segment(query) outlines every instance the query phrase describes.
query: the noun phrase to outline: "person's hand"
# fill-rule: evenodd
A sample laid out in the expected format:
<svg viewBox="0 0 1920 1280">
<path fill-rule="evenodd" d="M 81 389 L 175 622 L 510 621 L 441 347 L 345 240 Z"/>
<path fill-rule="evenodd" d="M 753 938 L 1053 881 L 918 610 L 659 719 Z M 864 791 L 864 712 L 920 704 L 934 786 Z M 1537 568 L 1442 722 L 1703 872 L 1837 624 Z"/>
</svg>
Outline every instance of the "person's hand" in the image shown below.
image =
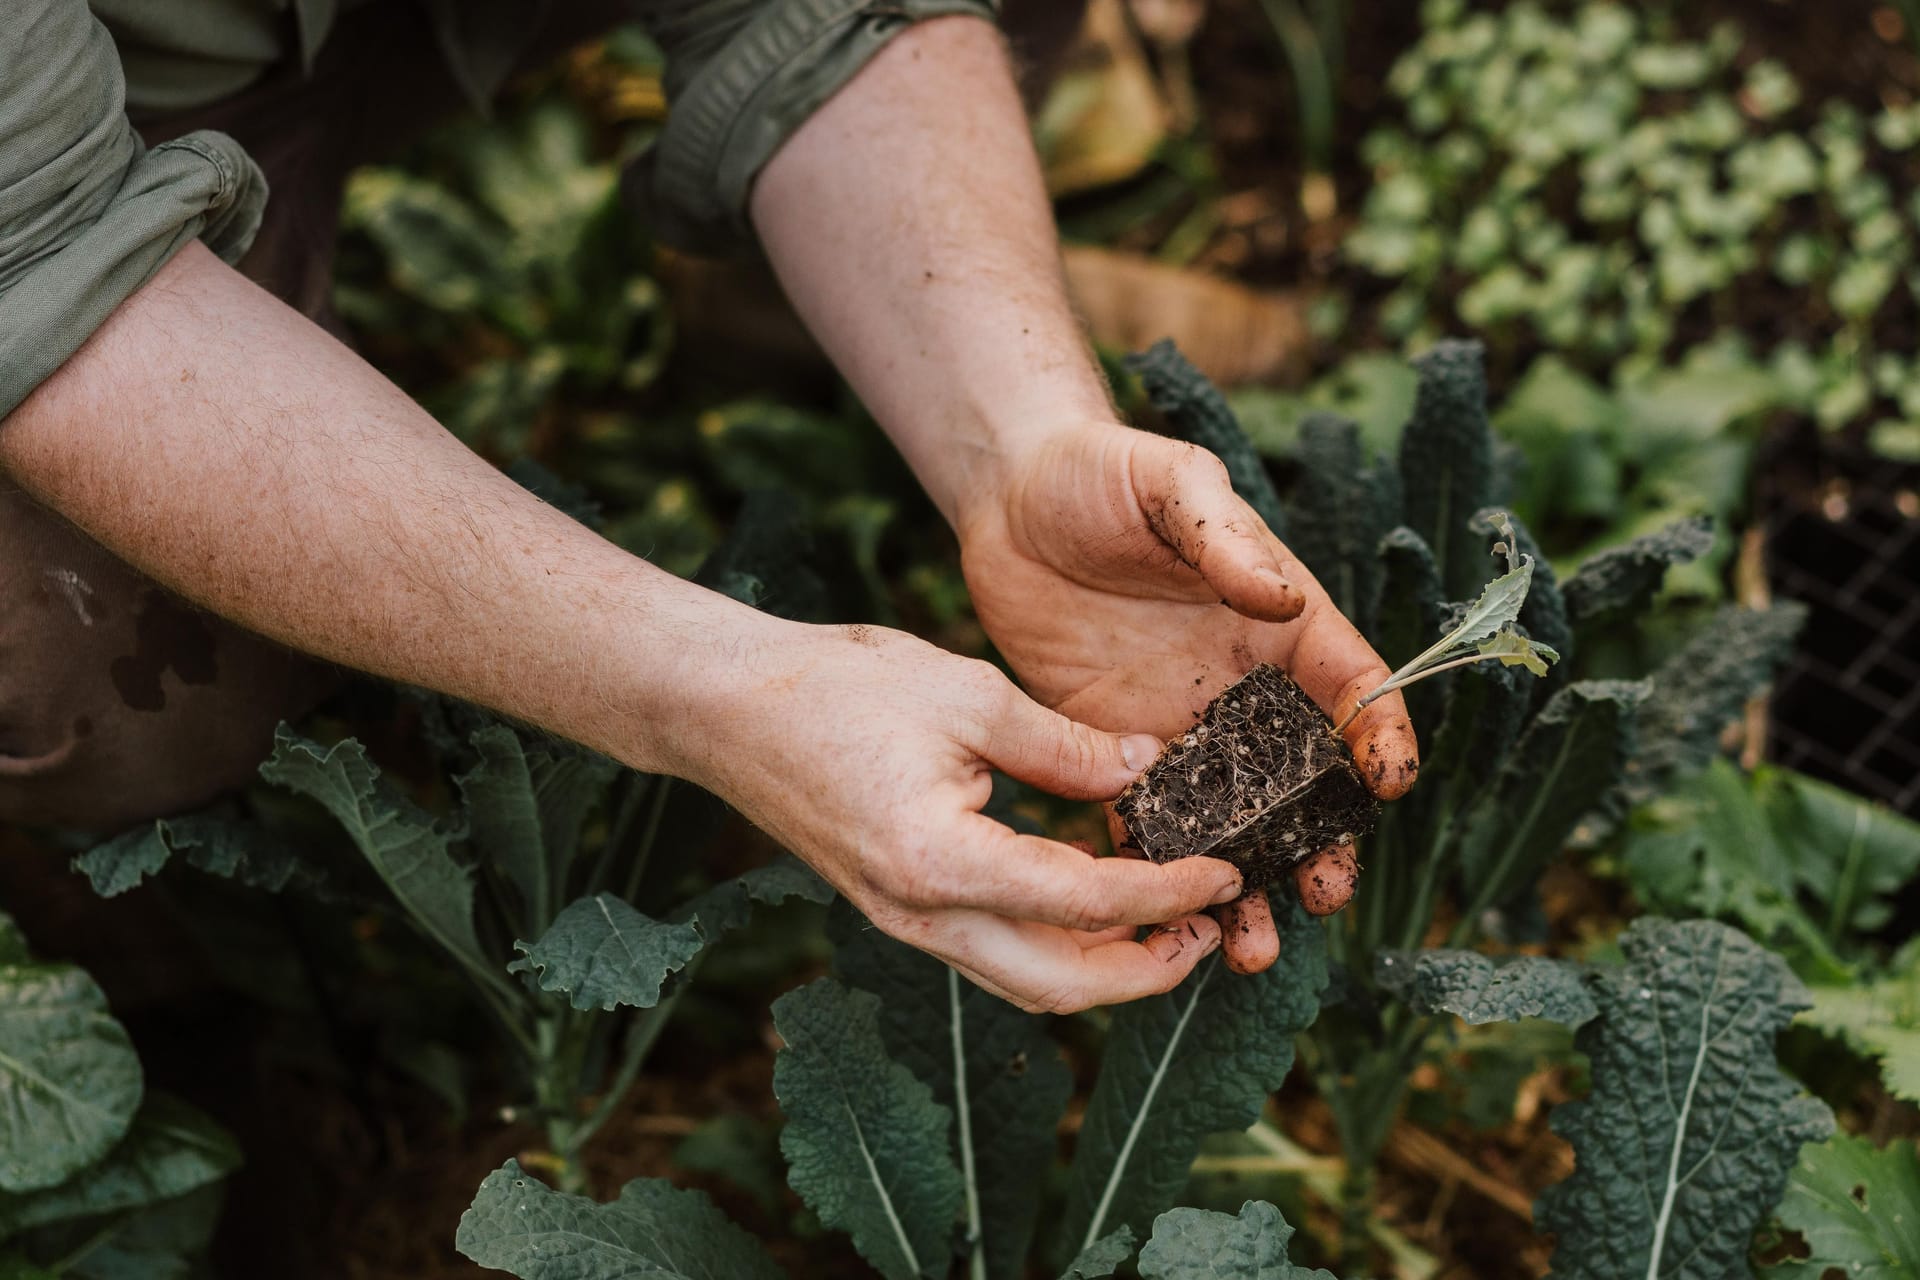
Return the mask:
<svg viewBox="0 0 1920 1280">
<path fill-rule="evenodd" d="M 964 572 L 980 621 L 1029 691 L 1042 703 L 1079 722 L 1116 732 L 1147 732 L 1166 739 L 1187 729 L 1210 698 L 1262 661 L 1286 669 L 1316 703 L 1337 721 L 1389 674 L 1385 664 L 1251 508 L 1233 492 L 1220 460 L 1196 446 L 1109 423 L 1090 423 L 1044 435 L 958 510 Z M 1369 705 L 1345 731 L 1368 787 L 1385 800 L 1409 789 L 1418 771 L 1418 742 L 1398 692 Z M 1244 973 L 1266 968 L 1278 955 L 1278 940 L 1265 894 L 1257 889 L 1225 912 L 1227 962 Z M 1356 868 L 1349 850 L 1330 849 L 1304 862 L 1296 872 L 1304 901 L 1316 910 L 1335 911 L 1350 896 Z"/>
<path fill-rule="evenodd" d="M 1241 876 L 1224 861 L 1196 857 L 1165 867 L 1126 858 L 1097 858 L 1063 843 L 1017 833 L 981 814 L 995 768 L 1056 795 L 1083 800 L 1111 800 L 1153 759 L 1161 744 L 1151 736 L 1118 737 L 1079 725 L 1034 703 L 990 664 L 951 655 L 905 634 L 871 627 L 809 627 L 770 620 L 738 649 L 727 691 L 705 694 L 710 712 L 682 731 L 676 771 L 717 792 L 819 872 L 885 932 L 941 958 L 985 989 L 1033 1011 L 1068 1012 L 1169 991 L 1222 941 L 1219 927 L 1202 910 L 1238 897 Z M 1136 942 L 1136 926 L 1163 926 Z"/>
</svg>

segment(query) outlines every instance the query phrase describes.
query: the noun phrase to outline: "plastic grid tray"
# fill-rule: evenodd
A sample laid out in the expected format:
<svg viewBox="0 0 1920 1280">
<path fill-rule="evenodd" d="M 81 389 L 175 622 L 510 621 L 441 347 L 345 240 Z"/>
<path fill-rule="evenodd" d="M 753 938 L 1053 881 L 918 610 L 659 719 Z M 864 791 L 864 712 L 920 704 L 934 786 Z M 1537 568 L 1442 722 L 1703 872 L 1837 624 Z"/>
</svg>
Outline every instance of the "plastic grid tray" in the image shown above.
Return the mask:
<svg viewBox="0 0 1920 1280">
<path fill-rule="evenodd" d="M 1821 494 L 1777 507 L 1766 521 L 1768 573 L 1775 594 L 1806 602 L 1811 612 L 1793 657 L 1777 684 L 1772 702 L 1770 754 L 1781 763 L 1887 803 L 1910 816 L 1920 817 L 1920 510 L 1907 469 L 1882 464 L 1855 484 L 1831 480 Z"/>
</svg>

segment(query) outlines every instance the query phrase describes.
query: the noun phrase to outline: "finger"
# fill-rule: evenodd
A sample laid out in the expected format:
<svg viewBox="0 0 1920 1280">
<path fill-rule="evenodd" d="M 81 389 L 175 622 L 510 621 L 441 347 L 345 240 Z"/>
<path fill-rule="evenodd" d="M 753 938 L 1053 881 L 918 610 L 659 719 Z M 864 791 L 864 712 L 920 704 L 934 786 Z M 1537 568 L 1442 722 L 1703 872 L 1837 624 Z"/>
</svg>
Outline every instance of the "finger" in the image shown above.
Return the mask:
<svg viewBox="0 0 1920 1280">
<path fill-rule="evenodd" d="M 1111 800 L 1153 762 L 1163 746 L 1159 739 L 1147 734 L 1115 735 L 1091 728 L 1039 705 L 1010 683 L 1006 682 L 984 724 L 982 738 L 972 745 L 988 763 L 1019 780 L 1065 798 L 1079 800 Z"/>
<path fill-rule="evenodd" d="M 1082 931 L 1098 931 L 1122 925 L 1150 925 L 1180 918 L 1231 900 L 1241 892 L 1241 874 L 1228 863 L 1200 856 L 1161 864 L 1129 858 L 1091 858 L 1055 841 L 1015 833 L 983 816 L 969 815 L 975 821 L 958 832 L 960 847 L 953 855 L 930 860 L 925 873 L 938 878 L 934 883 L 912 887 L 898 898 L 932 910 L 965 908 Z"/>
<path fill-rule="evenodd" d="M 1223 937 L 1224 960 L 1229 968 L 1240 974 L 1260 973 L 1273 965 L 1279 956 L 1280 940 L 1266 891 L 1256 889 L 1219 909 L 1218 914 Z"/>
<path fill-rule="evenodd" d="M 1311 914 L 1324 917 L 1338 911 L 1350 901 L 1356 889 L 1359 869 L 1352 846 L 1332 846 L 1303 861 L 1295 870 L 1295 880 L 1302 903 Z"/>
<path fill-rule="evenodd" d="M 914 942 L 943 959 L 984 989 L 1004 996 L 1032 1012 L 1071 1013 L 1101 1005 L 1120 1003 L 1170 991 L 1221 944 L 1218 924 L 1204 916 L 1194 916 L 1157 929 L 1140 941 L 1114 941 L 1086 948 L 1078 947 L 1064 931 L 977 912 L 954 912 L 940 917 L 931 936 Z"/>
<path fill-rule="evenodd" d="M 1339 724 L 1362 697 L 1385 681 L 1390 673 L 1384 662 L 1349 620 L 1341 614 L 1317 583 L 1307 580 L 1309 602 L 1283 666 L 1313 701 Z M 1345 737 L 1369 790 L 1384 801 L 1400 797 L 1413 785 L 1419 771 L 1419 746 L 1401 694 L 1396 691 L 1366 706 L 1345 729 Z"/>
<path fill-rule="evenodd" d="M 1225 465 L 1201 447 L 1155 439 L 1137 446 L 1132 471 L 1134 495 L 1155 533 L 1204 579 L 1234 611 L 1259 621 L 1286 622 L 1298 616 L 1307 602 L 1296 581 L 1297 564 L 1255 511 L 1233 491 Z"/>
</svg>

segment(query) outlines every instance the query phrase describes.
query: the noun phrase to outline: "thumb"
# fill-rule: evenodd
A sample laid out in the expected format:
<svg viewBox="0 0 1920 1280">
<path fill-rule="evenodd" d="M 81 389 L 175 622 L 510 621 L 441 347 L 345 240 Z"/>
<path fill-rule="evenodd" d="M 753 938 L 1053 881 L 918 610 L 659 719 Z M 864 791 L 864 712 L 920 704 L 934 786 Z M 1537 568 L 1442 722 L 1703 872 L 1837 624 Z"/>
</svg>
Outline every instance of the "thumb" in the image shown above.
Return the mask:
<svg viewBox="0 0 1920 1280">
<path fill-rule="evenodd" d="M 1163 747 L 1159 739 L 1146 734 L 1120 735 L 1107 733 L 1064 717 L 1015 692 L 999 720 L 990 729 L 982 755 L 987 762 L 1014 778 L 1061 797 L 1076 800 L 1108 800 L 1118 795 L 1153 761 Z"/>
</svg>

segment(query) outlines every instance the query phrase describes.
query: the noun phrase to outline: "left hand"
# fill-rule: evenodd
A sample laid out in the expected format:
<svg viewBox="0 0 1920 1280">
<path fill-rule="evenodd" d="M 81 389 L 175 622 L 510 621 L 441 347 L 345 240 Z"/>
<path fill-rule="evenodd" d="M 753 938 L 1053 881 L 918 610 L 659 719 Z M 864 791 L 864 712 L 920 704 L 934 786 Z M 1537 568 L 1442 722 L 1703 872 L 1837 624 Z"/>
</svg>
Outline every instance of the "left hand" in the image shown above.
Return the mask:
<svg viewBox="0 0 1920 1280">
<path fill-rule="evenodd" d="M 1074 720 L 1111 732 L 1145 732 L 1166 739 L 1185 731 L 1212 697 L 1262 661 L 1279 665 L 1337 722 L 1389 669 L 1316 581 L 1231 488 L 1223 463 L 1197 446 L 1105 421 L 1064 427 L 1039 438 L 957 512 L 963 571 L 982 624 L 1035 699 Z M 1396 799 L 1414 783 L 1419 749 L 1403 701 L 1397 692 L 1369 705 L 1344 732 L 1369 786 L 1381 799 Z M 1256 889 L 1230 907 L 1223 922 L 1227 960 L 1239 972 L 1258 972 L 1277 959 L 1279 943 L 1264 891 Z M 1304 901 L 1329 913 L 1350 897 L 1354 869 L 1349 851 L 1329 849 L 1301 864 L 1296 873 Z"/>
</svg>

